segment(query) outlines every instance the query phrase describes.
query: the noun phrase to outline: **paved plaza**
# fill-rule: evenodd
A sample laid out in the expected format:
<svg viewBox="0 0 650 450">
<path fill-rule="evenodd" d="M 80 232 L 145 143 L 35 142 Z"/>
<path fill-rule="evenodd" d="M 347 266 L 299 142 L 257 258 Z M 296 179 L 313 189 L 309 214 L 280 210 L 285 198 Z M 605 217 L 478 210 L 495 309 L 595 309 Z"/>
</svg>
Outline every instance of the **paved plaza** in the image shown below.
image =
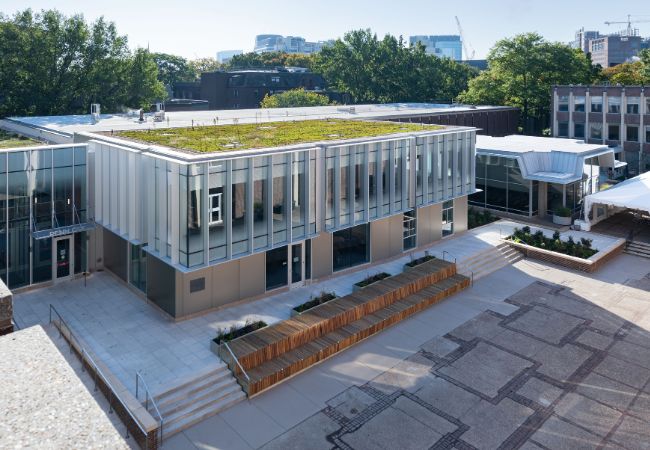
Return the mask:
<svg viewBox="0 0 650 450">
<path fill-rule="evenodd" d="M 595 274 L 584 274 L 526 260 L 482 278 L 469 290 L 447 300 L 248 401 L 239 404 L 171 438 L 164 446 L 171 449 L 235 448 L 294 449 L 344 449 L 411 448 L 503 449 L 650 448 L 650 297 L 650 268 L 646 260 L 623 254 Z M 479 297 L 493 303 L 479 312 L 469 312 L 480 303 Z"/>
</svg>

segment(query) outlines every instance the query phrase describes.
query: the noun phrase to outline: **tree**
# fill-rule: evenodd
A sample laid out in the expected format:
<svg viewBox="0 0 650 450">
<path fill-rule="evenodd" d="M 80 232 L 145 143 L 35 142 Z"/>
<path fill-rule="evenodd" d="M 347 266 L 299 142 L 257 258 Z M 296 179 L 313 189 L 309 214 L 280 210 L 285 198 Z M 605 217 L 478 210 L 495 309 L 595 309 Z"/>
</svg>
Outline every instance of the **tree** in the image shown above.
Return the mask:
<svg viewBox="0 0 650 450">
<path fill-rule="evenodd" d="M 650 77 L 646 77 L 644 73 L 645 67 L 643 61 L 636 61 L 634 62 L 627 62 L 603 69 L 601 76 L 602 81 L 607 81 L 612 84 L 633 85 L 643 85 L 650 82 Z"/>
<path fill-rule="evenodd" d="M 190 70 L 192 74 L 193 73 L 195 81 L 201 78 L 201 73 L 208 72 L 212 72 L 221 70 L 225 67 L 214 58 L 208 57 L 204 58 L 199 58 L 189 61 L 188 64 Z"/>
<path fill-rule="evenodd" d="M 0 117 L 12 115 L 46 115 L 87 113 L 91 103 L 100 103 L 104 112 L 116 112 L 127 106 L 133 107 L 160 99 L 162 84 L 158 85 L 156 65 L 147 64 L 144 55 L 129 50 L 126 37 L 119 35 L 114 24 L 101 18 L 89 25 L 80 14 L 68 17 L 55 10 L 51 10 L 34 13 L 29 9 L 17 13 L 12 17 L 0 16 Z M 133 83 L 128 77 L 137 72 L 141 80 Z M 133 99 L 138 105 L 129 104 Z M 155 81 L 151 84 L 151 75 Z"/>
<path fill-rule="evenodd" d="M 186 82 L 195 81 L 197 78 L 196 72 L 187 60 L 180 56 L 163 53 L 152 53 L 151 55 L 157 66 L 158 72 L 158 79 L 169 89 L 173 88 L 173 85 L 178 82 Z"/>
<path fill-rule="evenodd" d="M 163 100 L 166 96 L 166 91 L 164 86 L 158 79 L 158 75 L 156 63 L 153 57 L 149 51 L 144 49 L 137 49 L 127 65 L 126 78 L 128 82 L 126 93 L 126 104 L 132 107 L 148 109 L 153 100 Z"/>
<path fill-rule="evenodd" d="M 227 68 L 232 70 L 251 69 L 265 68 L 286 67 L 304 67 L 310 69 L 314 58 L 312 55 L 298 54 L 291 54 L 284 52 L 266 52 L 259 54 L 252 52 L 233 56 L 234 57 L 227 63 Z"/>
<path fill-rule="evenodd" d="M 506 105 L 519 107 L 522 111 L 522 125 L 525 133 L 540 134 L 548 122 L 550 113 L 551 87 L 556 84 L 590 84 L 594 79 L 596 73 L 588 56 L 578 49 L 573 49 L 564 44 L 547 42 L 537 33 L 528 33 L 498 41 L 488 54 L 488 69 L 469 82 L 468 89 L 460 95 L 459 99 L 465 103 L 476 104 Z"/>
<path fill-rule="evenodd" d="M 468 80 L 476 74 L 475 70 L 466 65 L 426 54 L 425 48 L 421 45 L 407 46 L 403 38 L 387 35 L 381 40 L 368 29 L 348 32 L 343 38 L 324 48 L 315 57 L 313 64 L 314 70 L 323 74 L 330 87 L 350 94 L 355 102 L 420 102 L 443 101 L 450 102 L 466 88 Z"/>
<path fill-rule="evenodd" d="M 303 88 L 299 88 L 272 95 L 266 94 L 260 105 L 263 108 L 286 108 L 295 107 L 318 106 L 324 106 L 330 104 L 329 98 L 325 95 L 320 94 L 313 92 L 307 91 Z"/>
<path fill-rule="evenodd" d="M 643 49 L 638 54 L 640 61 L 643 65 L 643 67 L 641 71 L 642 75 L 646 81 L 645 80 L 645 84 L 650 83 L 650 49 Z"/>
</svg>

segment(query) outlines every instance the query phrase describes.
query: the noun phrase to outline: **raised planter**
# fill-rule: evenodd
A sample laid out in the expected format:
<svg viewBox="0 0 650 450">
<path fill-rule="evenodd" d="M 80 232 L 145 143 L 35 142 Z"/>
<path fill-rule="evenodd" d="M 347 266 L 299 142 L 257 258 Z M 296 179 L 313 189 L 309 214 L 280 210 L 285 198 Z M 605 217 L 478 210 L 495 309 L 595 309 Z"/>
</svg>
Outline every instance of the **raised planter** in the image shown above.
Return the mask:
<svg viewBox="0 0 650 450">
<path fill-rule="evenodd" d="M 615 256 L 623 252 L 625 245 L 625 239 L 618 239 L 615 244 L 604 250 L 600 250 L 588 259 L 581 258 L 539 248 L 525 244 L 515 242 L 509 239 L 505 239 L 504 242 L 517 249 L 527 257 L 553 263 L 565 267 L 591 273 L 597 270 L 603 265 Z"/>
<path fill-rule="evenodd" d="M 572 221 L 572 217 L 568 216 L 569 217 L 559 216 L 555 214 L 553 216 L 553 223 L 559 225 L 567 226 L 571 225 Z"/>
<path fill-rule="evenodd" d="M 391 275 L 385 272 L 382 272 L 371 276 L 353 285 L 353 292 L 355 292 L 374 283 L 382 280 L 391 276 Z"/>
<path fill-rule="evenodd" d="M 309 301 L 295 307 L 290 310 L 290 317 L 295 317 L 320 305 L 328 302 L 337 298 L 336 294 L 332 292 L 322 292 L 321 295 L 315 298 L 311 298 Z"/>
<path fill-rule="evenodd" d="M 223 344 L 237 338 L 252 333 L 269 325 L 260 320 L 253 322 L 248 322 L 243 326 L 238 328 L 232 327 L 228 330 L 219 330 L 218 336 L 210 341 L 210 350 L 217 355 L 221 356 L 225 354 L 222 350 Z"/>
<path fill-rule="evenodd" d="M 431 255 L 427 254 L 424 255 L 424 256 L 414 259 L 404 265 L 404 271 L 408 271 L 413 269 L 422 264 L 428 261 L 435 259 L 435 257 Z"/>
</svg>

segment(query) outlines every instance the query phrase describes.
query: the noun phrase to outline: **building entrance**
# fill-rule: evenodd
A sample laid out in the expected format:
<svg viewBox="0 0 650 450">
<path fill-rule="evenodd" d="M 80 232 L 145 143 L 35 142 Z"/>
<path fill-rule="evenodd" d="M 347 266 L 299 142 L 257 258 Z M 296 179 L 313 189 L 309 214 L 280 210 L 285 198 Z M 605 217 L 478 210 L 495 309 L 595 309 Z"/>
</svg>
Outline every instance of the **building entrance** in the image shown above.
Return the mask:
<svg viewBox="0 0 650 450">
<path fill-rule="evenodd" d="M 53 281 L 61 280 L 69 278 L 73 274 L 74 260 L 73 241 L 72 236 L 64 236 L 66 237 L 54 238 L 54 245 L 52 246 L 53 254 L 52 258 L 53 264 Z"/>
</svg>

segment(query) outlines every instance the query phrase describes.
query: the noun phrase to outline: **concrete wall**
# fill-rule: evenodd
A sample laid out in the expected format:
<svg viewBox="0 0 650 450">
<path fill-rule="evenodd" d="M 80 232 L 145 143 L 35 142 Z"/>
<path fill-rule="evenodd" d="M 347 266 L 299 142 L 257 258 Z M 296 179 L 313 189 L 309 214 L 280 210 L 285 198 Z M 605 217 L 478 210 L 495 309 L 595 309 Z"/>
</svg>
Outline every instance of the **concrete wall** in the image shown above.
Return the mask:
<svg viewBox="0 0 650 450">
<path fill-rule="evenodd" d="M 177 305 L 178 301 L 177 288 L 177 280 L 178 276 L 175 269 L 159 259 L 151 255 L 147 255 L 147 297 L 160 308 L 175 318 L 177 311 Z"/>
<path fill-rule="evenodd" d="M 468 211 L 468 196 L 458 198 L 454 199 L 454 209 L 453 213 L 454 223 L 454 233 L 459 233 L 468 230 L 468 221 L 467 217 Z"/>
<path fill-rule="evenodd" d="M 377 221 L 371 222 L 370 226 L 371 254 L 371 262 L 379 261 L 402 253 L 403 249 L 403 215 L 399 214 Z"/>
<path fill-rule="evenodd" d="M 103 232 L 104 254 L 104 266 L 124 281 L 128 283 L 128 268 L 127 264 L 128 250 L 128 242 L 105 228 L 102 228 Z"/>
<path fill-rule="evenodd" d="M 538 217 L 542 218 L 546 217 L 547 205 L 547 193 L 548 189 L 547 182 L 542 182 L 540 181 L 538 185 Z"/>
<path fill-rule="evenodd" d="M 13 332 L 13 306 L 12 293 L 0 279 L 0 336 Z"/>
<path fill-rule="evenodd" d="M 436 241 L 442 238 L 442 203 L 436 204 L 417 209 L 417 245 L 420 246 L 427 245 Z"/>
<path fill-rule="evenodd" d="M 237 260 L 228 262 L 189 273 L 176 272 L 178 283 L 178 294 L 176 301 L 175 317 L 179 318 L 263 294 L 265 290 L 265 253 L 259 253 Z"/>
<path fill-rule="evenodd" d="M 333 237 L 331 233 L 321 232 L 319 236 L 311 240 L 312 244 L 312 278 L 316 279 L 328 276 L 333 273 L 332 258 L 332 241 Z"/>
</svg>

